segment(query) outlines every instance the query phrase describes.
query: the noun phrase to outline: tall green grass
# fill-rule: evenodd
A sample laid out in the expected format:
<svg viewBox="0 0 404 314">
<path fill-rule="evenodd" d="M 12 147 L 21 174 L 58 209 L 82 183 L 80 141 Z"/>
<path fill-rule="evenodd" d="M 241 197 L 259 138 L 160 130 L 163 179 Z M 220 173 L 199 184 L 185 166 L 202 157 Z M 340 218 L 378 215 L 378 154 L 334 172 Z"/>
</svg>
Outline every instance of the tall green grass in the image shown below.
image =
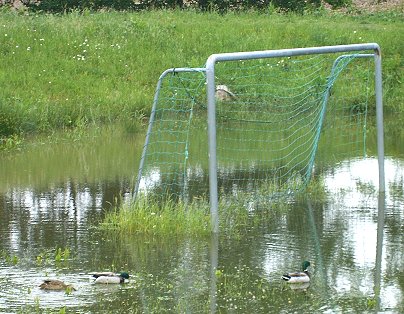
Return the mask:
<svg viewBox="0 0 404 314">
<path fill-rule="evenodd" d="M 202 197 L 196 198 L 191 202 L 185 203 L 181 201 L 175 201 L 169 197 L 162 197 L 158 195 L 148 195 L 140 194 L 133 202 L 121 204 L 111 211 L 106 212 L 105 216 L 100 225 L 101 229 L 123 235 L 134 234 L 144 236 L 158 236 L 162 237 L 173 236 L 180 238 L 191 236 L 202 237 L 211 235 L 212 227 L 211 223 L 210 206 L 207 200 Z M 241 191 L 232 196 L 228 195 L 219 200 L 219 217 L 220 233 L 236 238 L 245 233 L 246 228 L 253 228 L 260 225 L 264 221 L 270 219 L 279 214 L 285 213 L 292 209 L 295 203 L 306 203 L 308 198 L 313 203 L 321 203 L 326 201 L 327 193 L 322 178 L 316 177 L 309 184 L 305 190 L 301 190 L 287 199 L 285 197 L 262 200 L 255 199 L 252 201 L 250 195 Z M 260 187 L 264 191 L 271 188 L 270 184 Z"/>
<path fill-rule="evenodd" d="M 135 121 L 150 111 L 156 82 L 161 72 L 170 67 L 202 67 L 210 53 L 345 44 L 367 42 L 378 42 L 382 48 L 386 107 L 403 112 L 401 101 L 404 93 L 402 88 L 404 39 L 402 14 L 396 12 L 373 16 L 349 16 L 320 12 L 304 15 L 250 12 L 221 14 L 215 13 L 200 13 L 192 11 L 153 11 L 133 13 L 123 12 L 74 13 L 63 15 L 57 15 L 26 13 L 22 14 L 1 10 L 0 18 L 0 137 L 9 136 L 13 134 L 26 134 L 117 121 Z"/>
<path fill-rule="evenodd" d="M 206 204 L 195 203 L 187 205 L 182 202 L 176 202 L 169 200 L 163 203 L 160 202 L 155 199 L 144 196 L 138 198 L 135 202 L 122 205 L 113 211 L 107 213 L 101 225 L 103 230 L 117 231 L 123 234 L 157 235 L 164 236 L 174 235 L 178 236 L 195 235 L 201 236 L 210 234 L 211 229 L 210 222 L 209 210 Z"/>
</svg>

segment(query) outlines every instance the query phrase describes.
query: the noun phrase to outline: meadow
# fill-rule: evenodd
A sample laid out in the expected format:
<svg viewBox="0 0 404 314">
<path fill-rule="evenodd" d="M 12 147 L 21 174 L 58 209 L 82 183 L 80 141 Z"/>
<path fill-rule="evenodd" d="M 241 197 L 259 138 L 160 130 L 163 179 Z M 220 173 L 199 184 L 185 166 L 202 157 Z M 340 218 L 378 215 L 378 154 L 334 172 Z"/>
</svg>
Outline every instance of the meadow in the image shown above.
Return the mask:
<svg viewBox="0 0 404 314">
<path fill-rule="evenodd" d="M 258 313 L 289 312 L 403 312 L 403 299 L 390 297 L 403 294 L 402 226 L 404 133 L 402 126 L 404 90 L 402 86 L 404 61 L 403 14 L 396 11 L 357 15 L 322 10 L 303 14 L 283 14 L 273 11 L 228 13 L 167 10 L 138 12 L 90 11 L 54 14 L 0 10 L 0 166 L 1 180 L 0 233 L 0 281 L 6 288 L 0 290 L 0 311 L 23 313 L 56 313 L 79 312 L 111 313 L 123 308 L 128 312 L 251 312 Z M 374 135 L 374 126 L 366 130 L 370 143 L 369 158 L 358 160 L 354 154 L 335 160 L 338 151 L 336 138 L 323 137 L 332 128 L 326 128 L 322 135 L 323 147 L 319 149 L 320 160 L 306 189 L 278 202 L 264 203 L 263 209 L 246 202 L 250 195 L 232 185 L 224 186 L 220 193 L 229 193 L 219 199 L 220 234 L 211 236 L 212 225 L 206 193 L 195 194 L 190 202 L 162 202 L 158 195 L 147 194 L 129 203 L 144 140 L 144 125 L 149 116 L 158 77 L 165 69 L 173 67 L 202 67 L 211 53 L 376 42 L 382 48 L 385 115 L 387 190 L 386 207 L 378 198 Z M 294 269 L 305 258 L 316 264 L 310 290 L 296 292 L 281 281 L 282 272 Z M 87 274 L 95 270 L 128 270 L 134 279 L 126 285 L 99 287 L 88 280 Z M 74 293 L 44 293 L 37 287 L 43 279 L 51 276 L 72 283 L 79 289 Z M 205 128 L 198 128 L 199 146 L 190 148 L 189 153 L 202 159 L 207 140 Z M 193 182 L 201 191 L 208 175 L 196 171 Z M 22 142 L 30 143 L 34 143 L 21 151 L 13 149 Z M 236 172 L 240 179 L 254 171 Z M 268 192 L 273 186 L 262 185 L 262 193 Z M 337 117 L 335 122 L 343 126 L 343 118 Z M 235 157 L 240 159 L 249 157 L 239 153 Z M 1 151 L 2 146 L 11 148 L 8 152 Z M 207 159 L 198 165 L 206 168 Z M 259 139 L 255 132 L 250 137 Z"/>
<path fill-rule="evenodd" d="M 383 57 L 384 102 L 386 112 L 398 113 L 398 120 L 404 110 L 401 100 L 404 94 L 404 90 L 400 88 L 403 78 L 403 61 L 404 41 L 402 13 L 396 12 L 356 15 L 320 11 L 304 14 L 282 14 L 274 12 L 249 12 L 220 14 L 214 12 L 204 13 L 193 11 L 168 10 L 136 12 L 74 12 L 69 14 L 19 13 L 3 9 L 0 13 L 0 120 L 0 137 L 3 143 L 8 139 L 20 140 L 28 135 L 114 123 L 119 123 L 135 130 L 144 117 L 149 115 L 157 79 L 165 69 L 173 67 L 201 67 L 211 53 L 376 42 L 381 46 Z"/>
</svg>

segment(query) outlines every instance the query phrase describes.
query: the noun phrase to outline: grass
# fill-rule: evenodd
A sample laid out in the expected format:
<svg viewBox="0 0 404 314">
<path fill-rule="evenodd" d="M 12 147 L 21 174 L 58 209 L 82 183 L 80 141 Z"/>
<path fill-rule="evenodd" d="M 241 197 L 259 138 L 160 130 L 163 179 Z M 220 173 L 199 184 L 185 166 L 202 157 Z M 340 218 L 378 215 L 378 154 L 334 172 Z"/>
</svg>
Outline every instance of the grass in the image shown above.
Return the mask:
<svg viewBox="0 0 404 314">
<path fill-rule="evenodd" d="M 70 259 L 70 248 L 56 248 L 55 251 L 44 252 L 36 256 L 36 264 L 39 266 L 43 265 L 44 266 L 48 266 L 54 264 L 59 267 L 65 267 L 68 263 Z M 21 261 L 19 257 L 15 254 L 9 253 L 4 250 L 0 250 L 0 263 L 3 262 L 9 265 L 16 265 L 21 262 L 28 262 L 26 261 Z M 54 254 L 54 257 L 51 256 Z"/>
<path fill-rule="evenodd" d="M 150 236 L 171 236 L 182 237 L 195 236 L 199 237 L 210 236 L 212 231 L 209 202 L 203 199 L 196 199 L 188 204 L 174 201 L 169 198 L 164 200 L 142 194 L 133 203 L 125 203 L 107 212 L 100 226 L 103 230 L 116 232 L 122 234 L 134 234 Z M 287 212 L 292 208 L 292 204 L 296 202 L 305 203 L 308 197 L 313 202 L 325 202 L 327 195 L 323 181 L 319 178 L 314 178 L 305 189 L 298 192 L 291 201 L 283 198 L 266 200 L 253 205 L 247 200 L 252 197 L 247 193 L 239 192 L 236 197 L 226 196 L 219 201 L 219 218 L 220 232 L 229 237 L 236 238 L 245 233 L 246 228 L 257 227 L 275 215 Z"/>
<path fill-rule="evenodd" d="M 19 259 L 17 255 L 13 254 L 9 254 L 5 251 L 4 250 L 0 251 L 0 262 L 4 262 L 8 265 L 16 265 L 19 261 Z"/>
<path fill-rule="evenodd" d="M 27 134 L 109 123 L 117 121 L 130 125 L 149 113 L 157 80 L 161 72 L 167 68 L 185 66 L 196 67 L 203 66 L 208 56 L 212 53 L 343 44 L 367 42 L 377 42 L 382 46 L 385 96 L 386 109 L 403 112 L 401 101 L 404 92 L 401 87 L 403 68 L 402 54 L 404 42 L 402 13 L 396 12 L 374 15 L 352 16 L 320 12 L 303 15 L 252 12 L 220 14 L 216 13 L 200 13 L 192 11 L 151 11 L 134 13 L 122 12 L 73 13 L 64 15 L 56 15 L 27 13 L 23 14 L 2 10 L 0 16 L 0 75 L 1 90 L 0 95 L 0 137 L 8 137 L 14 134 Z"/>
<path fill-rule="evenodd" d="M 112 230 L 130 234 L 155 235 L 157 234 L 166 236 L 174 234 L 178 236 L 193 235 L 206 235 L 210 234 L 210 219 L 208 207 L 205 205 L 198 205 L 194 203 L 188 206 L 181 202 L 167 201 L 163 203 L 145 196 L 141 196 L 134 202 L 130 204 L 125 204 L 114 210 L 107 213 L 101 226 L 104 230 Z"/>
<path fill-rule="evenodd" d="M 107 212 L 101 226 L 104 230 L 117 232 L 121 234 L 134 234 L 152 236 L 163 236 L 161 237 L 174 236 L 179 238 L 190 237 L 207 237 L 211 235 L 212 228 L 210 218 L 209 204 L 205 201 L 201 200 L 192 202 L 188 205 L 182 202 L 175 202 L 170 200 L 162 201 L 157 201 L 143 195 L 135 200 L 132 204 L 124 204 L 117 208 L 113 211 Z M 219 216 L 222 232 L 233 237 L 237 237 L 242 229 L 248 225 L 249 213 L 243 206 L 239 206 L 231 203 L 221 204 Z"/>
</svg>

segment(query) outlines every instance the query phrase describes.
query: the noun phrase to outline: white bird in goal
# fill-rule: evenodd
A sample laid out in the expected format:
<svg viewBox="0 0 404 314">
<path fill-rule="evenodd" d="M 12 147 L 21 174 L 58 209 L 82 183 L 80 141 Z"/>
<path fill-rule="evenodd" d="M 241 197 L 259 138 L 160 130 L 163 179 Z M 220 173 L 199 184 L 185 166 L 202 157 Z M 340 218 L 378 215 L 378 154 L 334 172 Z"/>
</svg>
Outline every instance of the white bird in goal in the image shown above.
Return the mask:
<svg viewBox="0 0 404 314">
<path fill-rule="evenodd" d="M 236 96 L 233 92 L 231 92 L 227 85 L 217 85 L 215 95 L 217 100 L 222 101 L 229 101 L 237 97 Z"/>
</svg>

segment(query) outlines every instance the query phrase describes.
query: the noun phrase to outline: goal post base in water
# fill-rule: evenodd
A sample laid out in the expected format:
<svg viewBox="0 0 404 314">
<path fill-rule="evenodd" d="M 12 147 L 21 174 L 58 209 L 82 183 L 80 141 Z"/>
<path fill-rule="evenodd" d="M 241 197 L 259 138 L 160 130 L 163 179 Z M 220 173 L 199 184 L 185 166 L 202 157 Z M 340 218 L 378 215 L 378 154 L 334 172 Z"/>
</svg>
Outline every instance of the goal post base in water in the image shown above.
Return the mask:
<svg viewBox="0 0 404 314">
<path fill-rule="evenodd" d="M 340 145 L 343 149 L 335 149 L 339 153 L 348 152 L 347 156 L 366 155 L 366 130 L 369 98 L 375 104 L 379 174 L 379 192 L 384 192 L 384 158 L 381 60 L 380 47 L 374 43 L 362 44 L 214 54 L 207 59 L 205 67 L 197 68 L 174 68 L 164 71 L 158 82 L 135 188 L 135 197 L 140 191 L 180 199 L 191 200 L 208 194 L 213 232 L 219 231 L 218 214 L 219 198 L 243 199 L 244 204 L 279 195 L 284 195 L 303 188 L 307 185 L 315 168 L 316 155 L 327 155 L 328 151 Z"/>
</svg>

